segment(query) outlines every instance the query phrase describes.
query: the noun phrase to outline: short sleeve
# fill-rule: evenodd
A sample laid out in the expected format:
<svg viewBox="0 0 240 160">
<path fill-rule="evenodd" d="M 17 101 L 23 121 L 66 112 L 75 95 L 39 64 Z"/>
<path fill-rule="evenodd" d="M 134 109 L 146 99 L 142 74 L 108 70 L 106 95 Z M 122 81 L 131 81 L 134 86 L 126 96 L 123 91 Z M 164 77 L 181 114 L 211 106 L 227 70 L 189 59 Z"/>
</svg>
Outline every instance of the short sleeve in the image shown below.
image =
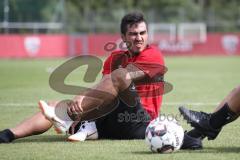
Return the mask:
<svg viewBox="0 0 240 160">
<path fill-rule="evenodd" d="M 112 73 L 111 72 L 111 66 L 112 56 L 110 55 L 105 61 L 103 67 L 102 74 L 104 75 Z"/>
<path fill-rule="evenodd" d="M 164 75 L 166 73 L 167 69 L 164 65 L 164 61 L 162 53 L 157 49 L 152 47 L 142 52 L 142 53 L 137 59 L 136 61 L 132 63 L 134 65 L 139 69 L 141 70 L 151 78 L 152 78 L 157 75 Z"/>
</svg>

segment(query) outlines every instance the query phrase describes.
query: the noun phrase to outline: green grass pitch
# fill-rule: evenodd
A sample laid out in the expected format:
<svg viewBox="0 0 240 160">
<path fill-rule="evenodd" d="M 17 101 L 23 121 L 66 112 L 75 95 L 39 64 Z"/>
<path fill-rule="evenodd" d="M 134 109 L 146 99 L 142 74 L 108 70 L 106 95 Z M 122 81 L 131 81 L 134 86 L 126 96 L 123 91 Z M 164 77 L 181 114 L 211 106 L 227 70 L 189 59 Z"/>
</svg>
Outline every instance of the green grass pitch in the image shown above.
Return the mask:
<svg viewBox="0 0 240 160">
<path fill-rule="evenodd" d="M 17 140 L 10 144 L 0 144 L 0 159 L 3 160 L 28 160 L 32 159 L 41 160 L 54 160 L 70 159 L 73 160 L 90 159 L 94 160 L 98 159 L 105 160 L 125 160 L 129 159 L 134 160 L 158 159 L 195 160 L 230 160 L 239 159 L 240 147 L 240 139 L 239 135 L 240 131 L 239 120 L 238 120 L 223 128 L 223 130 L 215 141 L 210 141 L 204 140 L 204 149 L 196 151 L 186 151 L 181 150 L 175 153 L 169 154 L 152 154 L 145 144 L 144 140 L 106 140 L 88 141 L 80 143 L 72 143 L 66 141 L 66 135 L 57 135 L 52 128 L 47 132 L 41 135 Z M 177 106 L 184 105 L 196 110 L 203 110 L 209 112 L 213 111 L 215 107 L 240 81 L 240 57 L 166 57 L 166 64 L 168 71 L 165 80 L 172 84 L 174 88 L 171 92 L 165 95 L 162 108 L 162 113 L 178 115 Z M 49 87 L 48 80 L 51 71 L 65 61 L 64 59 L 53 59 L 49 60 L 45 59 L 38 60 L 34 59 L 29 60 L 25 59 L 21 60 L 0 60 L 0 130 L 6 128 L 15 126 L 23 119 L 39 111 L 37 104 L 38 100 L 42 99 L 46 100 L 71 98 L 73 95 L 64 95 L 53 90 Z M 66 83 L 76 85 L 93 85 L 84 82 L 82 79 L 86 67 L 81 67 L 72 72 L 66 80 Z M 181 117 L 180 122 L 186 130 L 190 128 Z M 99 75 L 98 80 L 102 77 Z"/>
</svg>

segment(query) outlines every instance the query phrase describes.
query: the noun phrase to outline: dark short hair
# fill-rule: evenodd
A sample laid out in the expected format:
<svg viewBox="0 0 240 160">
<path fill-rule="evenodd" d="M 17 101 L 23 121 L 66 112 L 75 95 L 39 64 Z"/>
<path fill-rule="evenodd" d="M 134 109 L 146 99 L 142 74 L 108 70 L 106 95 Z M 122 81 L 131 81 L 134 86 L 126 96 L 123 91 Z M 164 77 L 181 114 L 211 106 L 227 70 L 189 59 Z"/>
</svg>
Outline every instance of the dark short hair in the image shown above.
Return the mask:
<svg viewBox="0 0 240 160">
<path fill-rule="evenodd" d="M 127 31 L 128 25 L 131 27 L 132 25 L 137 24 L 143 22 L 145 22 L 147 24 L 146 20 L 144 19 L 144 15 L 142 13 L 138 12 L 133 12 L 131 13 L 130 13 L 124 16 L 121 21 L 121 33 L 125 35 Z"/>
</svg>

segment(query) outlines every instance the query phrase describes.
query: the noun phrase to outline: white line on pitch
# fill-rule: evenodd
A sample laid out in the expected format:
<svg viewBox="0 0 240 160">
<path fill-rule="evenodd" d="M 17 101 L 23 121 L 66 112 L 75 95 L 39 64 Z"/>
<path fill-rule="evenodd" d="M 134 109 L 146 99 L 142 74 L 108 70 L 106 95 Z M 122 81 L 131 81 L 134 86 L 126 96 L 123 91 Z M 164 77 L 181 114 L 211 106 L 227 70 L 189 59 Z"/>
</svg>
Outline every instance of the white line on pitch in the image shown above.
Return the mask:
<svg viewBox="0 0 240 160">
<path fill-rule="evenodd" d="M 162 105 L 168 105 L 172 106 L 177 105 L 175 106 L 183 105 L 198 106 L 216 106 L 220 103 L 215 102 L 211 102 L 210 104 L 210 102 L 206 103 L 202 102 L 163 102 Z"/>
<path fill-rule="evenodd" d="M 171 106 L 187 105 L 188 106 L 216 106 L 220 103 L 214 102 L 210 102 L 206 103 L 202 102 L 163 102 L 162 105 Z M 35 103 L 0 103 L 0 106 L 16 106 L 16 107 L 20 106 L 18 107 L 23 106 L 23 107 L 30 106 L 36 106 L 39 104 Z"/>
<path fill-rule="evenodd" d="M 0 106 L 18 106 L 16 107 L 24 106 L 22 107 L 31 106 L 36 106 L 39 104 L 35 103 L 0 103 Z"/>
</svg>

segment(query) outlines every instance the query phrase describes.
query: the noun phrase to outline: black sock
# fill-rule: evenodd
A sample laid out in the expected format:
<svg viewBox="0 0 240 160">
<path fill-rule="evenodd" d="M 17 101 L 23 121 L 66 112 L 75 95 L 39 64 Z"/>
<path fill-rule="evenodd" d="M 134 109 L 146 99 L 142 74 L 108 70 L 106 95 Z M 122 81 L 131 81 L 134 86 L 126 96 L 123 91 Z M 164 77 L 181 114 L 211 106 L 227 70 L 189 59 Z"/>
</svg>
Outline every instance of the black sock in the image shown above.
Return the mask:
<svg viewBox="0 0 240 160">
<path fill-rule="evenodd" d="M 0 143 L 8 143 L 14 140 L 14 134 L 12 133 L 13 132 L 8 129 L 4 129 L 6 130 L 0 131 Z"/>
<path fill-rule="evenodd" d="M 225 103 L 223 107 L 219 110 L 211 115 L 210 122 L 209 122 L 211 127 L 215 129 L 219 129 L 220 128 L 226 124 L 227 124 L 235 120 L 236 118 L 237 120 L 238 115 L 232 111 L 229 107 L 227 103 Z"/>
<path fill-rule="evenodd" d="M 202 139 L 206 137 L 201 134 L 203 133 L 201 133 L 197 130 L 195 128 L 191 130 L 186 133 L 188 135 L 195 138 L 201 138 Z"/>
</svg>

